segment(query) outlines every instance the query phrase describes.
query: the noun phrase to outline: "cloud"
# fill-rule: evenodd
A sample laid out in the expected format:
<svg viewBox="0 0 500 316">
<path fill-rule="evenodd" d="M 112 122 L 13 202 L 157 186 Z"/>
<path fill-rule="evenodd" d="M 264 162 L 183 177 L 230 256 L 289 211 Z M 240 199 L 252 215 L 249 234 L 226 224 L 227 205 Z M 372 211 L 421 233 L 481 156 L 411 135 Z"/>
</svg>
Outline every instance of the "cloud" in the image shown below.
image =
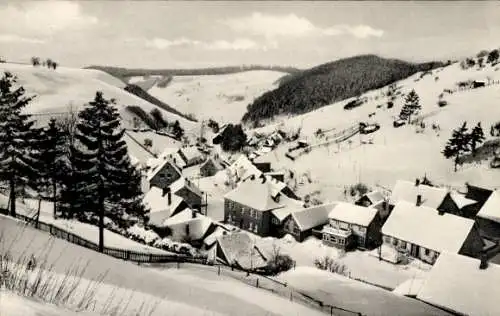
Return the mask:
<svg viewBox="0 0 500 316">
<path fill-rule="evenodd" d="M 17 35 L 11 34 L 0 34 L 0 42 L 3 43 L 18 43 L 37 44 L 42 44 L 46 42 L 44 41 L 39 39 L 22 37 Z"/>
<path fill-rule="evenodd" d="M 87 15 L 83 13 L 79 2 L 55 1 L 36 1 L 32 2 L 22 2 L 5 6 L 0 8 L 0 26 L 2 30 L 9 30 L 9 33 L 21 35 L 38 35 L 49 36 L 60 31 L 67 31 L 80 30 L 86 27 L 98 24 L 98 20 L 96 17 Z"/>
<path fill-rule="evenodd" d="M 366 38 L 371 36 L 380 37 L 384 34 L 384 30 L 375 29 L 366 25 L 361 25 L 353 26 L 342 24 L 324 28 L 315 25 L 307 19 L 294 14 L 282 15 L 270 15 L 254 12 L 252 15 L 241 18 L 232 18 L 220 21 L 222 24 L 226 25 L 235 31 L 263 37 L 270 39 L 278 37 L 291 37 L 314 36 L 335 36 L 348 34 L 360 38 Z"/>
<path fill-rule="evenodd" d="M 145 46 L 158 49 L 167 49 L 173 47 L 195 47 L 207 50 L 259 50 L 257 49 L 266 50 L 271 48 L 275 48 L 275 46 L 260 45 L 253 41 L 245 38 L 237 39 L 230 41 L 224 40 L 206 41 L 202 41 L 194 40 L 182 37 L 177 39 L 171 40 L 160 38 L 156 38 L 149 40 L 145 40 Z M 129 39 L 128 42 L 136 42 L 138 39 Z"/>
</svg>

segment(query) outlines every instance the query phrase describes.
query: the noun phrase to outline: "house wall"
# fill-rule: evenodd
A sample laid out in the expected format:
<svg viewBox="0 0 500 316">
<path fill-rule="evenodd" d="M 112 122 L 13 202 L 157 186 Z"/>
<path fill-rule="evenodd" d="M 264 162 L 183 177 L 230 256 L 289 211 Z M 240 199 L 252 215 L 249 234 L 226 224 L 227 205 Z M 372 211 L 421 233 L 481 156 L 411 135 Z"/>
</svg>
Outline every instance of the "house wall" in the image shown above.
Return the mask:
<svg viewBox="0 0 500 316">
<path fill-rule="evenodd" d="M 366 239 L 365 247 L 369 249 L 373 249 L 377 247 L 381 244 L 382 235 L 380 231 L 383 225 L 383 220 L 378 213 L 377 214 L 367 228 Z"/>
<path fill-rule="evenodd" d="M 479 233 L 479 230 L 476 225 L 471 230 L 468 235 L 462 247 L 459 252 L 461 254 L 472 257 L 477 258 L 480 256 L 481 251 L 485 245 Z"/>
<path fill-rule="evenodd" d="M 174 182 L 178 180 L 181 176 L 181 174 L 169 163 L 167 163 L 150 181 L 150 187 L 154 186 L 158 187 L 162 189 L 167 188 Z"/>
<path fill-rule="evenodd" d="M 253 209 L 236 202 L 232 201 L 228 199 L 224 199 L 224 220 L 228 223 L 238 227 L 242 229 L 246 230 L 264 237 L 269 236 L 270 232 L 270 226 L 271 216 L 270 211 L 261 211 Z"/>
<path fill-rule="evenodd" d="M 354 224 L 344 222 L 334 219 L 330 219 L 329 223 L 332 227 L 349 229 L 352 230 L 352 231 L 356 238 L 358 245 L 358 247 L 363 248 L 365 248 L 367 243 L 367 235 L 368 231 L 367 227 L 362 226 Z"/>
<path fill-rule="evenodd" d="M 193 192 L 185 187 L 174 193 L 179 196 L 192 208 L 196 209 L 200 209 L 200 207 L 202 203 L 202 197 Z"/>
<path fill-rule="evenodd" d="M 478 217 L 476 217 L 476 223 L 478 224 L 480 235 L 487 238 L 495 240 L 500 240 L 500 223 L 495 222 L 490 220 Z"/>
<path fill-rule="evenodd" d="M 285 220 L 283 224 L 283 231 L 287 234 L 289 234 L 293 236 L 297 241 L 301 241 L 302 236 L 300 228 L 298 226 L 291 216 L 288 216 Z"/>
<path fill-rule="evenodd" d="M 425 248 L 420 246 L 388 235 L 383 235 L 383 243 L 386 245 L 396 249 L 400 251 L 406 250 L 407 254 L 411 257 L 419 259 L 425 262 L 430 264 L 434 264 L 437 259 L 440 253 L 434 250 Z M 417 253 L 417 256 L 415 256 L 415 248 Z"/>
</svg>

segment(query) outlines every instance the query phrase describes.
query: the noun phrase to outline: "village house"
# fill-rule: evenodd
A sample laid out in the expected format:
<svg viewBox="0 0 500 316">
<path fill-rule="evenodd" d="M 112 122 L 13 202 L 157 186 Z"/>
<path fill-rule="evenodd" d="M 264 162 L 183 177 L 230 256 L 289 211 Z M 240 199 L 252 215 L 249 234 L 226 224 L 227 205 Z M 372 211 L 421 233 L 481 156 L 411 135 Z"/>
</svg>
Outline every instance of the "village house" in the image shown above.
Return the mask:
<svg viewBox="0 0 500 316">
<path fill-rule="evenodd" d="M 469 214 L 468 218 L 475 218 L 477 214 L 489 198 L 494 191 L 487 189 L 474 185 L 466 183 L 466 191 L 465 198 L 476 201 L 477 203 L 471 205 L 466 207 L 465 214 Z"/>
<path fill-rule="evenodd" d="M 157 187 L 152 187 L 145 195 L 143 199 L 143 203 L 148 213 L 148 225 L 159 227 L 163 226 L 164 221 L 173 216 L 188 208 L 187 203 L 180 197 L 171 193 L 169 189 L 161 189 Z"/>
<path fill-rule="evenodd" d="M 178 152 L 177 152 L 182 161 L 178 162 L 182 168 L 186 168 L 192 166 L 202 163 L 205 159 L 204 156 L 199 150 L 196 146 L 192 146 L 188 147 L 180 148 Z"/>
<path fill-rule="evenodd" d="M 203 177 L 209 177 L 214 175 L 225 168 L 222 162 L 217 159 L 210 157 L 200 166 L 200 176 Z"/>
<path fill-rule="evenodd" d="M 312 235 L 313 230 L 318 230 L 328 223 L 328 215 L 335 204 L 323 204 L 319 205 L 300 209 L 291 212 L 284 221 L 283 226 L 283 231 L 287 234 L 292 235 L 297 241 L 301 242 L 308 237 Z"/>
<path fill-rule="evenodd" d="M 372 191 L 363 195 L 357 200 L 356 200 L 354 204 L 359 206 L 375 208 L 376 209 L 380 212 L 383 212 L 389 209 L 388 208 L 387 202 L 385 198 L 381 192 L 377 191 Z"/>
<path fill-rule="evenodd" d="M 174 194 L 181 197 L 189 206 L 189 207 L 197 210 L 201 210 L 201 208 L 205 203 L 203 202 L 204 198 L 203 199 L 204 194 L 192 181 L 184 177 L 180 177 L 180 178 L 169 186 L 170 191 Z"/>
<path fill-rule="evenodd" d="M 462 207 L 466 212 L 465 208 L 476 203 L 476 201 L 469 199 L 465 196 L 457 192 L 451 192 L 445 188 L 436 187 L 422 184 L 418 180 L 413 183 L 408 181 L 398 181 L 392 191 L 389 201 L 389 206 L 391 210 L 398 201 L 405 201 L 428 207 L 451 214 L 462 216 L 463 212 Z"/>
<path fill-rule="evenodd" d="M 168 159 L 164 159 L 159 165 L 150 172 L 147 181 L 149 183 L 149 187 L 157 187 L 161 189 L 167 188 L 173 183 L 178 180 L 182 177 L 182 172 L 172 161 Z"/>
<path fill-rule="evenodd" d="M 246 270 L 255 270 L 264 268 L 267 264 L 267 259 L 263 252 L 258 247 L 248 234 L 241 232 L 240 233 L 224 234 L 218 237 L 216 243 L 212 248 L 214 253 L 213 256 L 218 261 L 224 264 L 237 267 L 238 268 Z"/>
<path fill-rule="evenodd" d="M 406 256 L 419 259 L 429 264 L 433 264 L 441 253 L 445 251 L 453 253 L 458 253 L 474 257 L 479 255 L 485 245 L 473 220 L 468 219 L 436 210 L 432 208 L 424 206 L 418 206 L 414 203 L 410 203 L 405 201 L 399 201 L 395 206 L 382 228 L 383 242 L 384 245 L 392 248 L 400 254 Z"/>
<path fill-rule="evenodd" d="M 494 191 L 489 197 L 480 210 L 477 214 L 476 221 L 478 224 L 482 236 L 491 240 L 500 241 L 500 191 Z"/>
<path fill-rule="evenodd" d="M 201 247 L 205 238 L 212 234 L 216 230 L 217 226 L 210 218 L 199 213 L 194 210 L 186 209 L 165 221 L 163 225 L 171 230 L 169 238 L 175 241 L 182 242 L 186 242 L 196 247 Z"/>
<path fill-rule="evenodd" d="M 442 253 L 439 257 L 426 278 L 417 294 L 417 299 L 427 303 L 441 308 L 456 315 L 475 315 L 482 316 L 499 314 L 498 299 L 500 296 L 500 276 L 500 266 L 488 263 L 484 260 L 477 259 L 452 253 Z"/>
<path fill-rule="evenodd" d="M 271 211 L 285 206 L 279 203 L 280 193 L 273 190 L 271 183 L 266 177 L 253 177 L 241 182 L 234 190 L 232 190 L 224 196 L 224 221 L 245 230 L 252 232 L 261 236 L 269 236 L 271 232 L 271 220 L 272 216 Z"/>
</svg>

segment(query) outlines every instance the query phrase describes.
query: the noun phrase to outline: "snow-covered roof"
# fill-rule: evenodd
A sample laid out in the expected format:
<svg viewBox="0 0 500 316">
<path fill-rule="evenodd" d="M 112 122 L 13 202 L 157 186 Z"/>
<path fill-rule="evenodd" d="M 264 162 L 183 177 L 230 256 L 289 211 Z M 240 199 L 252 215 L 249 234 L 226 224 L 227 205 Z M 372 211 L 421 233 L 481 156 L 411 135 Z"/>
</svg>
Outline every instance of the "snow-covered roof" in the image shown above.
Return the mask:
<svg viewBox="0 0 500 316">
<path fill-rule="evenodd" d="M 191 147 L 186 147 L 179 149 L 187 160 L 187 162 L 190 162 L 194 160 L 199 159 L 203 157 L 202 153 L 200 152 L 196 146 L 189 146 Z"/>
<path fill-rule="evenodd" d="M 170 188 L 171 192 L 175 193 L 179 191 L 183 188 L 187 188 L 191 191 L 199 196 L 202 196 L 203 194 L 199 188 L 191 181 L 187 179 L 184 177 L 180 177 L 180 178 L 171 184 L 169 188 Z"/>
<path fill-rule="evenodd" d="M 171 206 L 168 205 L 168 194 L 163 195 L 163 190 L 157 187 L 151 187 L 149 191 L 145 195 L 143 199 L 143 203 L 146 208 L 150 210 L 151 213 L 160 212 L 158 211 L 174 210 L 182 202 L 182 198 L 173 194 L 171 196 Z"/>
<path fill-rule="evenodd" d="M 302 210 L 302 206 L 303 202 L 302 201 L 293 199 L 288 197 L 284 195 L 283 194 L 280 198 L 280 204 L 284 205 L 284 207 L 272 210 L 273 215 L 281 222 L 282 221 L 290 214 L 293 212 L 297 212 Z"/>
<path fill-rule="evenodd" d="M 416 203 L 418 194 L 422 196 L 422 203 L 421 205 L 437 209 L 441 204 L 448 193 L 447 189 L 428 186 L 428 185 L 419 184 L 418 187 L 415 183 L 407 181 L 398 181 L 392 191 L 390 199 L 390 204 L 395 204 L 399 201 L 405 201 L 413 203 Z"/>
<path fill-rule="evenodd" d="M 423 285 L 425 280 L 420 278 L 411 278 L 402 283 L 395 288 L 392 292 L 395 294 L 405 296 L 413 296 L 413 297 L 417 296 L 421 289 Z"/>
<path fill-rule="evenodd" d="M 204 244 L 209 247 L 213 245 L 217 240 L 217 238 L 223 235 L 227 230 L 220 226 L 217 226 L 217 227 L 212 234 L 211 234 L 204 239 Z"/>
<path fill-rule="evenodd" d="M 234 233 L 221 236 L 217 239 L 222 251 L 229 262 L 227 263 L 238 263 L 241 267 L 249 269 L 266 266 L 266 261 L 257 249 L 254 243 L 247 233 L 241 232 L 239 233 Z"/>
<path fill-rule="evenodd" d="M 452 199 L 459 208 L 461 209 L 466 206 L 467 206 L 478 203 L 477 202 L 477 201 L 465 197 L 465 195 L 454 191 L 450 192 L 450 194 Z"/>
<path fill-rule="evenodd" d="M 265 175 L 266 179 L 270 184 L 271 192 L 272 196 L 275 197 L 286 187 L 286 184 L 283 182 L 279 181 L 272 177 L 267 175 Z"/>
<path fill-rule="evenodd" d="M 482 218 L 491 220 L 500 223 L 500 191 L 493 191 L 493 192 L 485 203 L 481 208 L 477 215 L 477 216 Z"/>
<path fill-rule="evenodd" d="M 371 201 L 371 203 L 374 205 L 384 201 L 384 197 L 381 192 L 377 191 L 372 191 L 364 195 Z"/>
<path fill-rule="evenodd" d="M 180 168 L 183 168 L 187 166 L 186 162 L 185 162 L 179 154 L 178 152 L 174 152 L 176 153 L 172 154 L 172 160 L 176 163 L 174 164 Z"/>
<path fill-rule="evenodd" d="M 229 171 L 234 175 L 236 175 L 243 180 L 253 175 L 257 177 L 258 177 L 263 173 L 244 155 L 240 155 L 238 159 L 231 164 L 228 168 Z"/>
<path fill-rule="evenodd" d="M 328 219 L 333 219 L 348 223 L 354 224 L 366 227 L 371 223 L 377 214 L 377 210 L 373 208 L 368 208 L 344 202 L 338 202 L 330 211 L 328 215 Z"/>
<path fill-rule="evenodd" d="M 129 156 L 131 165 L 135 167 L 136 166 L 140 163 L 140 160 L 135 157 L 136 156 L 130 155 Z"/>
<path fill-rule="evenodd" d="M 156 159 L 154 166 L 155 166 L 153 170 L 148 174 L 148 179 L 147 177 L 148 182 L 152 180 L 155 175 L 159 172 L 168 164 L 170 164 L 175 171 L 180 175 L 182 174 L 182 171 L 178 169 L 178 167 L 169 159 Z"/>
<path fill-rule="evenodd" d="M 272 194 L 273 192 L 271 183 L 265 178 L 257 178 L 253 179 L 248 179 L 240 183 L 236 188 L 225 195 L 224 198 L 228 199 L 252 208 L 256 210 L 265 211 L 284 207 L 272 199 Z"/>
<path fill-rule="evenodd" d="M 381 231 L 384 235 L 388 235 L 438 252 L 448 251 L 449 252 L 458 253 L 474 225 L 474 221 L 451 214 L 445 213 L 441 216 L 436 209 L 423 206 L 418 207 L 412 203 L 404 201 L 400 201 L 396 205 L 386 222 L 383 226 Z"/>
<path fill-rule="evenodd" d="M 481 260 L 460 255 L 448 253 L 442 253 L 438 258 L 417 296 L 418 299 L 436 306 L 465 315 L 469 315 L 486 316 L 499 314 L 498 298 L 500 297 L 500 266 L 495 264 L 490 263 L 486 269 L 479 269 Z"/>
<path fill-rule="evenodd" d="M 305 208 L 295 212 L 292 212 L 291 215 L 297 225 L 301 231 L 304 231 L 326 223 L 328 222 L 328 216 L 331 210 L 335 207 L 336 203 L 332 203 L 328 204 L 324 204 L 307 208 Z"/>
<path fill-rule="evenodd" d="M 187 218 L 187 214 L 183 214 L 182 218 L 178 218 L 168 224 L 169 227 L 174 230 L 177 228 L 184 229 L 188 226 L 189 228 L 189 237 L 193 240 L 198 240 L 203 238 L 207 232 L 213 222 L 209 217 L 199 214 L 194 214 L 197 216 L 194 218 L 192 217 L 192 213 L 190 218 Z"/>
</svg>

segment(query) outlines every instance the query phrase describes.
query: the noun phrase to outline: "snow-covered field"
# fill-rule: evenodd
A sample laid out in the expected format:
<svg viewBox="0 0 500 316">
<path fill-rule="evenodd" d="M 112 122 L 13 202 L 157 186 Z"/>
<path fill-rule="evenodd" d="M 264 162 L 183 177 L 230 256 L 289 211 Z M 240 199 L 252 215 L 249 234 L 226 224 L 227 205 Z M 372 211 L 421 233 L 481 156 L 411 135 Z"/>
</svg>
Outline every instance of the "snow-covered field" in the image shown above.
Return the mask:
<svg viewBox="0 0 500 316">
<path fill-rule="evenodd" d="M 434 70 L 432 75 L 428 75 L 417 81 L 420 72 L 398 83 L 403 93 L 407 93 L 414 88 L 419 96 L 423 114 L 435 113 L 425 119 L 426 127 L 423 133 L 416 133 L 416 126 L 403 126 L 395 129 L 392 125 L 394 118 L 399 114 L 403 101 L 399 96 L 393 109 L 386 109 L 387 98 L 380 95 L 386 88 L 365 93 L 368 98 L 368 102 L 357 108 L 347 111 L 342 108 L 348 100 L 331 105 L 306 114 L 287 119 L 282 119 L 255 131 L 264 132 L 272 132 L 277 126 L 289 131 L 301 126 L 303 136 L 312 142 L 318 141 L 314 135 L 318 128 L 325 130 L 332 128 L 340 129 L 361 121 L 370 122 L 379 122 L 381 129 L 371 134 L 353 136 L 351 145 L 347 142 L 337 145 L 316 148 L 294 161 L 289 160 L 284 155 L 290 145 L 283 145 L 266 155 L 259 157 L 256 161 L 270 161 L 276 169 L 285 168 L 296 171 L 296 175 L 309 171 L 314 182 L 299 188 L 302 194 L 320 190 L 322 199 L 333 201 L 341 198 L 344 187 L 360 182 L 373 186 L 378 184 L 391 188 L 398 179 L 413 179 L 427 175 L 433 182 L 457 186 L 461 186 L 465 181 L 494 188 L 500 187 L 500 170 L 490 169 L 486 161 L 479 165 L 464 165 L 457 173 L 453 172 L 453 163 L 442 156 L 441 152 L 451 133 L 465 121 L 471 126 L 481 121 L 487 139 L 491 138 L 489 132 L 491 124 L 500 120 L 500 85 L 494 85 L 444 96 L 449 105 L 440 108 L 437 104 L 439 94 L 445 89 L 454 89 L 458 81 L 475 80 L 500 80 L 500 72 L 489 66 L 481 70 L 474 69 L 462 70 L 458 64 L 453 64 L 447 67 Z M 441 127 L 441 132 L 436 132 L 430 127 L 434 122 Z M 369 113 L 376 113 L 372 118 L 368 118 Z M 373 144 L 361 144 L 371 140 Z"/>
<path fill-rule="evenodd" d="M 24 87 L 28 94 L 37 96 L 27 108 L 30 113 L 55 113 L 66 112 L 71 105 L 76 110 L 93 99 L 97 91 L 102 91 L 105 98 L 110 99 L 116 99 L 124 125 L 132 126 L 132 117 L 124 108 L 129 105 L 135 105 L 140 106 L 147 112 L 151 111 L 156 106 L 123 90 L 126 84 L 114 77 L 101 71 L 89 69 L 82 69 L 59 67 L 55 71 L 42 67 L 35 67 L 27 65 L 0 63 L 0 72 L 9 71 L 18 77 L 18 83 Z M 189 130 L 193 129 L 196 124 L 176 115 L 160 109 L 167 120 L 179 120 L 184 129 Z M 37 116 L 39 120 L 51 117 Z"/>
<path fill-rule="evenodd" d="M 121 307 L 136 310 L 143 302 L 149 307 L 157 306 L 151 315 L 288 315 L 309 315 L 314 316 L 322 314 L 314 310 L 267 291 L 243 284 L 227 276 L 219 276 L 215 273 L 193 273 L 182 269 L 160 270 L 139 266 L 70 244 L 63 240 L 50 237 L 50 235 L 34 229 L 4 216 L 0 216 L 0 228 L 3 238 L 1 243 L 3 252 L 6 245 L 13 258 L 34 253 L 39 258 L 46 258 L 47 263 L 53 267 L 52 272 L 60 276 L 64 275 L 69 268 L 86 267 L 83 273 L 80 289 L 85 290 L 88 280 L 94 280 L 104 274 L 95 297 L 97 308 L 111 299 L 115 302 L 126 301 Z"/>
<path fill-rule="evenodd" d="M 305 267 L 300 267 L 284 273 L 280 275 L 279 279 L 286 282 L 295 288 L 324 301 L 332 305 L 362 313 L 364 315 L 376 316 L 395 315 L 450 315 L 450 314 L 419 301 L 404 297 L 399 296 L 392 293 L 370 285 L 361 283 L 339 275 L 317 269 Z"/>
<path fill-rule="evenodd" d="M 147 91 L 157 98 L 173 106 L 178 110 L 184 113 L 193 113 L 197 119 L 214 119 L 220 123 L 238 123 L 245 112 L 248 104 L 252 103 L 255 98 L 261 95 L 265 92 L 276 88 L 275 82 L 280 78 L 286 74 L 282 72 L 258 70 L 259 71 L 247 71 L 233 74 L 217 75 L 195 76 L 175 76 L 171 82 L 164 88 L 154 86 Z"/>
</svg>

